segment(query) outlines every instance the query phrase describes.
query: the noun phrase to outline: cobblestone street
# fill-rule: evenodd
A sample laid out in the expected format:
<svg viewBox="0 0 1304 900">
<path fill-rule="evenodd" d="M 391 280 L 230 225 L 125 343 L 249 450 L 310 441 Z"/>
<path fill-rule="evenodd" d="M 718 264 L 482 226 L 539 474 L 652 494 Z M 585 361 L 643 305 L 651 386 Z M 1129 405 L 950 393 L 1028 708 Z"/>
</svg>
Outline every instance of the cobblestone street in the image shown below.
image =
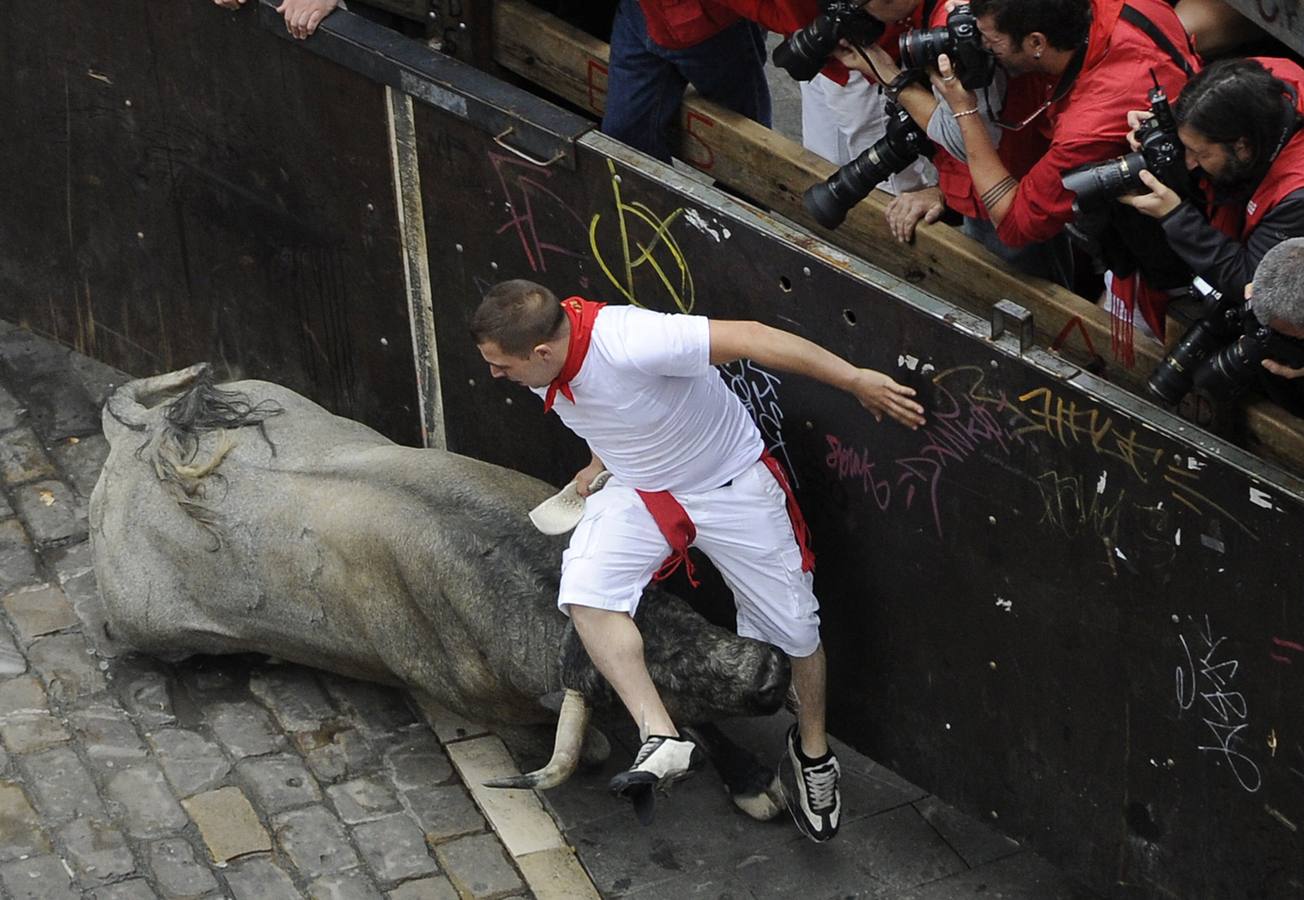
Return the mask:
<svg viewBox="0 0 1304 900">
<path fill-rule="evenodd" d="M 155 897 L 316 898 L 493 898 L 530 895 L 523 870 L 530 872 L 536 894 L 546 894 L 570 853 L 525 828 L 513 855 L 488 825 L 440 739 L 444 714 L 418 705 L 404 692 L 258 657 L 196 658 L 174 665 L 121 651 L 106 633 L 87 540 L 87 504 L 108 448 L 100 433 L 99 404 L 121 374 L 50 342 L 4 325 L 0 340 L 0 590 L 4 609 L 0 647 L 0 885 L 10 898 L 95 897 L 101 900 Z M 499 742 L 462 723 L 450 723 L 446 734 L 461 765 L 483 770 L 510 764 Z M 558 880 L 553 896 L 572 896 Z M 547 818 L 529 794 L 537 817 Z"/>
</svg>

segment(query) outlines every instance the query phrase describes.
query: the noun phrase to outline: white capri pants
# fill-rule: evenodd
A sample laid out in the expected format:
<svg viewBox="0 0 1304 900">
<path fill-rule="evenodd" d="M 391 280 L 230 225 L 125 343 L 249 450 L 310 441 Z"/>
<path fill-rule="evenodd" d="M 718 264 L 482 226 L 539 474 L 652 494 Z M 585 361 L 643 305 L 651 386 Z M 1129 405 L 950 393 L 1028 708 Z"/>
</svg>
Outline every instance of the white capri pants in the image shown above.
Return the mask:
<svg viewBox="0 0 1304 900">
<path fill-rule="evenodd" d="M 734 595 L 737 611 L 737 634 L 776 645 L 793 658 L 812 655 L 820 644 L 818 607 L 811 573 L 802 571 L 801 555 L 787 510 L 785 493 L 764 463 L 757 461 L 727 485 L 703 492 L 674 494 L 698 530 L 695 545 L 714 563 Z M 558 606 L 565 614 L 572 605 L 626 612 L 633 617 L 648 582 L 670 553 L 670 547 L 636 491 L 613 480 L 586 501 L 584 513 L 563 556 Z"/>
</svg>

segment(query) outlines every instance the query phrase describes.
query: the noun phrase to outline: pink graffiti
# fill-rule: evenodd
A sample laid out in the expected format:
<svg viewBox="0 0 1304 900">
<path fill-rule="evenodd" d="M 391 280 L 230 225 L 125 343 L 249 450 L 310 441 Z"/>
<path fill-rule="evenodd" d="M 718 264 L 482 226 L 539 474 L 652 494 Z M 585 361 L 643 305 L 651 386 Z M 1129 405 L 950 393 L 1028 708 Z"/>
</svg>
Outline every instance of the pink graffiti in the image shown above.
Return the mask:
<svg viewBox="0 0 1304 900">
<path fill-rule="evenodd" d="M 993 396 L 982 391 L 984 373 L 980 368 L 969 366 L 945 371 L 934 378 L 935 394 L 929 413 L 929 423 L 921 432 L 922 440 L 915 453 L 893 459 L 881 466 L 871 457 L 868 449 L 849 445 L 836 435 L 825 434 L 828 449 L 826 464 L 841 480 L 859 481 L 866 495 L 872 495 L 880 510 L 887 511 L 894 501 L 909 511 L 918 497 L 926 496 L 937 536 L 942 537 L 940 493 L 942 472 L 948 467 L 962 463 L 979 451 L 996 450 L 1008 455 L 1013 445 L 1023 441 L 1016 427 L 1027 416 L 1006 401 L 1005 395 Z"/>
<path fill-rule="evenodd" d="M 510 217 L 497 229 L 496 235 L 513 229 L 518 237 L 528 265 L 533 272 L 547 272 L 547 254 L 551 253 L 583 260 L 588 254 L 546 240 L 541 233 L 547 226 L 540 223 L 539 210 L 550 208 L 557 210 L 574 221 L 579 226 L 579 234 L 587 234 L 587 226 L 562 198 L 543 184 L 541 178 L 551 178 L 554 173 L 505 155 L 491 152 L 489 158 L 494 168 Z"/>
<path fill-rule="evenodd" d="M 1304 654 L 1304 645 L 1298 642 L 1277 637 L 1273 637 L 1269 640 L 1277 648 L 1287 651 Z M 1279 663 L 1287 665 L 1293 664 L 1292 658 L 1284 654 L 1269 650 L 1269 658 Z"/>
</svg>

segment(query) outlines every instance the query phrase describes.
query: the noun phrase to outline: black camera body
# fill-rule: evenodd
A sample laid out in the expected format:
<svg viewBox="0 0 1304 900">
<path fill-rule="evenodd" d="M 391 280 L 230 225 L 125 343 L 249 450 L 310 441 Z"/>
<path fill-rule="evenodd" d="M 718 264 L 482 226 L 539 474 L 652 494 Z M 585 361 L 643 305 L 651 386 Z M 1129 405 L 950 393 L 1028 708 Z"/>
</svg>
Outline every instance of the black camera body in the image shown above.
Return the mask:
<svg viewBox="0 0 1304 900">
<path fill-rule="evenodd" d="M 822 11 L 816 18 L 775 47 L 772 58 L 775 65 L 785 70 L 795 80 L 808 81 L 814 78 L 823 67 L 841 38 L 854 45 L 866 46 L 878 40 L 886 30 L 886 26 L 863 9 L 865 0 L 827 0 Z"/>
<path fill-rule="evenodd" d="M 1234 298 L 1227 298 L 1198 278 L 1192 288 L 1192 294 L 1200 300 L 1207 313 L 1187 331 L 1152 373 L 1146 387 L 1159 400 L 1175 407 L 1194 386 L 1219 399 L 1235 397 L 1262 372 L 1262 360 L 1271 359 L 1293 368 L 1304 368 L 1304 340 L 1285 335 L 1260 322 L 1254 314 L 1251 303 L 1240 303 Z"/>
<path fill-rule="evenodd" d="M 892 174 L 902 171 L 920 156 L 931 157 L 935 148 L 928 136 L 914 121 L 906 110 L 889 101 L 885 105 L 887 123 L 885 135 L 853 160 L 840 168 L 824 182 L 808 187 L 803 196 L 803 206 L 822 226 L 832 229 L 839 226 L 852 206 L 864 199 L 873 188 Z"/>
<path fill-rule="evenodd" d="M 996 68 L 996 57 L 983 46 L 982 37 L 977 26 L 977 20 L 967 3 L 956 7 L 948 14 L 947 25 L 929 29 L 915 29 L 904 34 L 898 39 L 902 69 L 922 69 L 936 66 L 939 55 L 946 54 L 950 60 L 955 74 L 966 89 L 974 90 L 991 85 Z"/>
<path fill-rule="evenodd" d="M 1185 166 L 1185 151 L 1177 132 L 1177 127 L 1166 94 L 1157 82 L 1148 95 L 1152 115 L 1137 128 L 1136 135 L 1141 150 L 1103 162 L 1078 167 L 1063 174 L 1062 185 L 1076 195 L 1073 205 L 1075 213 L 1098 208 L 1122 195 L 1148 191 L 1138 175 L 1142 169 L 1148 170 L 1163 183 L 1181 195 L 1185 195 L 1189 176 Z"/>
</svg>

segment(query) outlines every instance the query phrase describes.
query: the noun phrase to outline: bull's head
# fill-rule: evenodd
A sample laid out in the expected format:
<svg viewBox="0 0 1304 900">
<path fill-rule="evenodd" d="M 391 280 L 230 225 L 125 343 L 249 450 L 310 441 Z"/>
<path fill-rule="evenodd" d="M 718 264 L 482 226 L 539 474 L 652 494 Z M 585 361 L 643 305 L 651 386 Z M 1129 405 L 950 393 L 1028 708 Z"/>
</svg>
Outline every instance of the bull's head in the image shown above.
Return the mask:
<svg viewBox="0 0 1304 900">
<path fill-rule="evenodd" d="M 788 657 L 772 645 L 742 637 L 709 623 L 679 598 L 650 587 L 635 617 L 643 636 L 645 662 L 671 717 L 686 724 L 736 716 L 770 715 L 782 704 L 791 677 Z M 489 786 L 546 789 L 561 784 L 572 774 L 578 761 L 590 710 L 625 714 L 612 688 L 594 667 L 572 626 L 567 629 L 562 651 L 562 679 L 567 688 L 552 758 L 541 770 L 488 782 Z"/>
</svg>

